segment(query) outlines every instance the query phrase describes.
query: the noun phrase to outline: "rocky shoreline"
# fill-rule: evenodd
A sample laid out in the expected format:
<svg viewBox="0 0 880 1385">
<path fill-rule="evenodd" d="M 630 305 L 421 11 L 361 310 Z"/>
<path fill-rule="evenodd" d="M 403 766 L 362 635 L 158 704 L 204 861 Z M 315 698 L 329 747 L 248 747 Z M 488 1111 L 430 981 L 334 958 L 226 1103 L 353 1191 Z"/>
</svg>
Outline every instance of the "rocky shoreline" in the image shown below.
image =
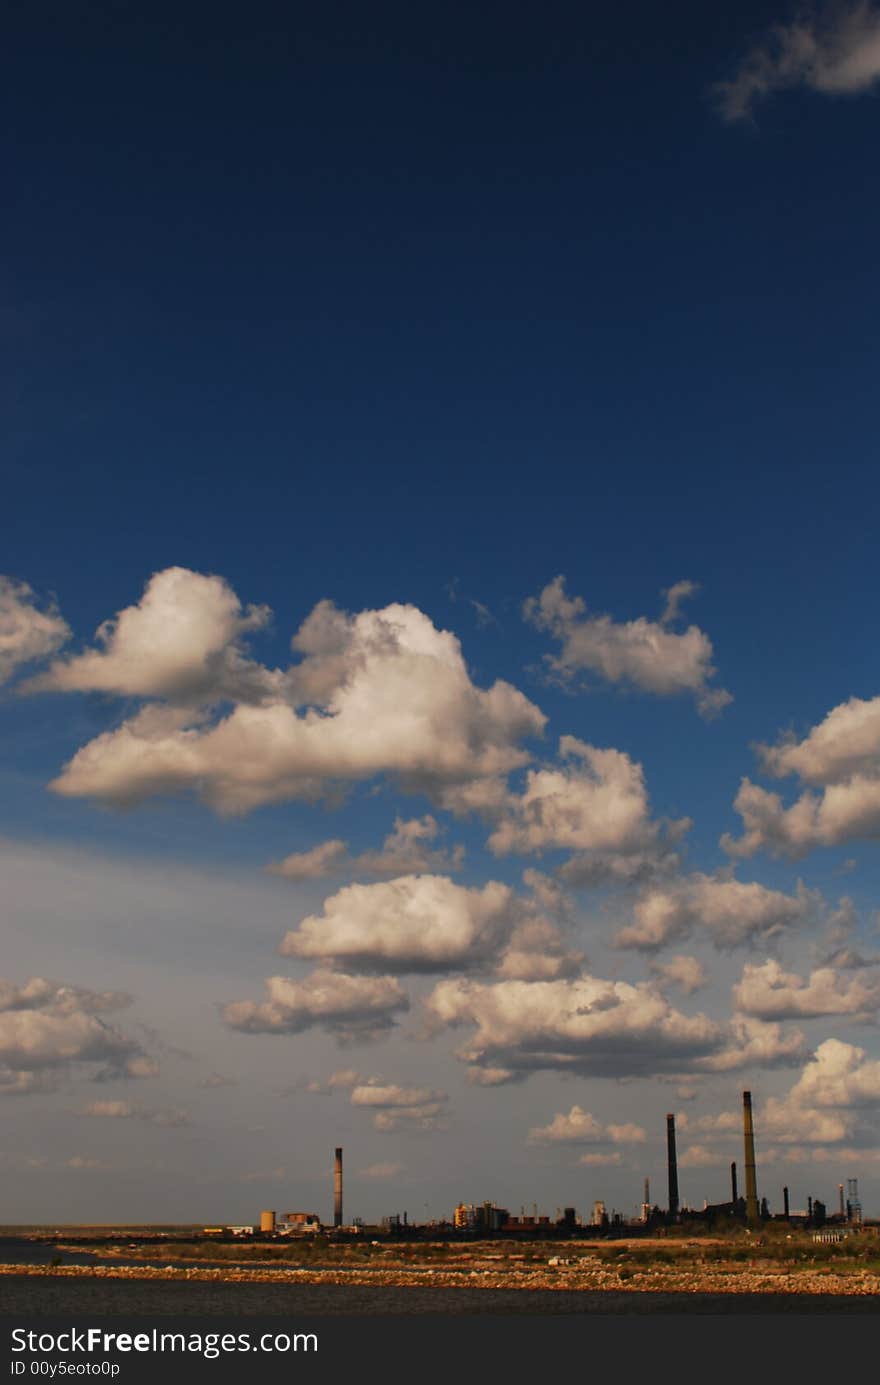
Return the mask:
<svg viewBox="0 0 880 1385">
<path fill-rule="evenodd" d="M 709 1269 L 639 1268 L 621 1273 L 618 1269 L 558 1267 L 476 1270 L 458 1272 L 421 1268 L 369 1270 L 308 1267 L 303 1269 L 215 1268 L 169 1266 L 71 1266 L 0 1264 L 0 1275 L 43 1277 L 177 1281 L 186 1282 L 352 1285 L 397 1288 L 413 1287 L 588 1291 L 679 1294 L 812 1294 L 880 1297 L 880 1275 L 863 1269 L 845 1273 L 824 1269 L 755 1269 L 737 1267 Z"/>
</svg>

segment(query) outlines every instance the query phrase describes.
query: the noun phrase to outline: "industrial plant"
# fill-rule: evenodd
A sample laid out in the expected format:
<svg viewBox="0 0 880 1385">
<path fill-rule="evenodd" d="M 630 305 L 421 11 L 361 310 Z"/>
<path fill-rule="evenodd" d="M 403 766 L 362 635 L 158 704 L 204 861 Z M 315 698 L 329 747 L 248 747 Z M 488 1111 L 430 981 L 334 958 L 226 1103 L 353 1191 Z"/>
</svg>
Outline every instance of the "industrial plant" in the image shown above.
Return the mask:
<svg viewBox="0 0 880 1385">
<path fill-rule="evenodd" d="M 677 1226 L 693 1230 L 742 1226 L 754 1232 L 772 1221 L 815 1231 L 814 1239 L 837 1239 L 865 1226 L 855 1176 L 837 1185 L 834 1207 L 811 1193 L 802 1208 L 792 1208 L 788 1185 L 781 1188 L 781 1210 L 773 1212 L 766 1194 L 759 1197 L 754 1122 L 750 1091 L 742 1092 L 742 1120 L 744 1191 L 740 1194 L 736 1160 L 730 1164 L 729 1199 L 695 1208 L 680 1200 L 675 1115 L 666 1115 L 667 1198 L 665 1207 L 651 1202 L 649 1179 L 645 1179 L 640 1212 L 633 1218 L 607 1206 L 601 1198 L 593 1201 L 589 1214 L 583 1220 L 572 1205 L 557 1210 L 555 1217 L 539 1214 L 537 1206 L 514 1213 L 489 1201 L 456 1205 L 450 1218 L 421 1223 L 410 1221 L 407 1211 L 388 1213 L 377 1225 L 367 1225 L 357 1216 L 346 1223 L 343 1213 L 343 1149 L 337 1146 L 333 1155 L 333 1221 L 323 1222 L 317 1212 L 263 1210 L 254 1224 L 204 1227 L 203 1235 L 218 1237 L 326 1237 L 337 1239 L 368 1236 L 379 1239 L 431 1239 L 464 1240 L 490 1238 L 562 1239 L 580 1237 L 664 1234 Z"/>
</svg>

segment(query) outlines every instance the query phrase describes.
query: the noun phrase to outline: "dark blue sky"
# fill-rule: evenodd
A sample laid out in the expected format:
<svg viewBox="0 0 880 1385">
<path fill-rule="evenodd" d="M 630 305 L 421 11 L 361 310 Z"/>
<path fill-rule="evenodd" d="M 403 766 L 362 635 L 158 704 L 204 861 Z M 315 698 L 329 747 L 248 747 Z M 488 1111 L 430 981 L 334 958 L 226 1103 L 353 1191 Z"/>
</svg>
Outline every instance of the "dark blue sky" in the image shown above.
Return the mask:
<svg viewBox="0 0 880 1385">
<path fill-rule="evenodd" d="M 448 621 L 448 582 L 517 623 L 517 605 L 560 570 L 593 608 L 628 617 L 652 610 L 660 588 L 689 575 L 711 596 L 716 647 L 739 666 L 738 705 L 727 721 L 737 746 L 800 717 L 804 730 L 844 691 L 869 696 L 879 670 L 866 619 L 875 588 L 877 231 L 877 99 L 786 93 L 759 108 L 756 125 L 723 123 L 712 92 L 769 22 L 783 18 L 771 5 L 551 6 L 540 15 L 518 7 L 304 6 L 160 6 L 147 16 L 110 6 L 12 6 L 5 63 L 3 284 L 5 569 L 61 596 L 68 618 L 83 635 L 138 593 L 148 573 L 174 563 L 225 574 L 242 596 L 300 612 L 328 594 L 350 609 L 408 599 Z M 490 629 L 476 666 L 517 679 L 521 652 Z M 742 723 L 749 684 L 758 717 Z"/>
<path fill-rule="evenodd" d="M 260 550 L 266 578 L 278 577 L 294 547 L 304 574 L 334 546 L 371 601 L 417 556 L 425 578 L 454 570 L 483 583 L 515 556 L 529 583 L 577 560 L 655 585 L 673 566 L 734 567 L 748 597 L 786 567 L 811 597 L 867 578 L 857 521 L 875 506 L 873 412 L 877 302 L 877 101 L 786 94 L 760 110 L 757 128 L 724 125 L 710 97 L 753 35 L 779 14 L 770 6 L 550 6 L 541 13 L 509 6 L 251 6 L 158 6 L 144 17 L 110 6 L 14 6 L 4 61 L 6 211 L 3 234 L 4 449 L 16 524 L 9 559 L 43 585 L 83 579 L 82 543 L 96 543 L 129 580 L 178 557 L 237 573 Z M 97 590 L 82 614 L 98 616 Z"/>
</svg>

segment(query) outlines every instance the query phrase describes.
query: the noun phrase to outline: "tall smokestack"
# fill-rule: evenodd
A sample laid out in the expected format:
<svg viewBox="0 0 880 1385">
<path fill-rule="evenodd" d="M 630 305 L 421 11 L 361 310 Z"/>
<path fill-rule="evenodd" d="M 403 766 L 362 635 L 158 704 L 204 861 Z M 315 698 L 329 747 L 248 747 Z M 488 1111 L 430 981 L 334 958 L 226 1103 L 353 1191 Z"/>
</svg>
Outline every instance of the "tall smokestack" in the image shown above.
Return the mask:
<svg viewBox="0 0 880 1385">
<path fill-rule="evenodd" d="M 738 1200 L 737 1173 L 737 1166 L 735 1161 L 732 1161 L 730 1166 L 731 1178 L 731 1200 L 734 1205 Z"/>
<path fill-rule="evenodd" d="M 750 1091 L 743 1091 L 743 1100 L 746 1214 L 747 1222 L 755 1226 L 759 1221 L 759 1211 L 757 1194 L 756 1171 L 751 1095 Z"/>
<path fill-rule="evenodd" d="M 668 1186 L 668 1204 L 670 1220 L 676 1220 L 679 1210 L 679 1193 L 678 1186 L 675 1123 L 674 1114 L 667 1114 Z"/>
<path fill-rule="evenodd" d="M 846 1219 L 845 1203 L 844 1196 L 844 1187 L 842 1183 L 839 1186 L 839 1212 L 842 1220 Z"/>
<path fill-rule="evenodd" d="M 341 1147 L 336 1147 L 335 1152 L 334 1181 L 334 1227 L 339 1228 L 343 1225 L 343 1174 L 342 1159 L 343 1151 Z"/>
<path fill-rule="evenodd" d="M 784 1214 L 785 1218 L 788 1219 L 790 1215 L 789 1190 L 788 1186 L 783 1186 Z"/>
</svg>

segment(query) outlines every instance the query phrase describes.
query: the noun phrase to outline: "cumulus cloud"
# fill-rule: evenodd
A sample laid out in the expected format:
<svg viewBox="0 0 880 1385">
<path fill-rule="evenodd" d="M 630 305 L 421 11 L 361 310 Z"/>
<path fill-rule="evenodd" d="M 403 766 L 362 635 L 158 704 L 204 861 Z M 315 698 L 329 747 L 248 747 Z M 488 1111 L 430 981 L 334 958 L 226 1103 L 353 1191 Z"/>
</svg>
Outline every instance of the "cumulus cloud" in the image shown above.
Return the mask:
<svg viewBox="0 0 880 1385">
<path fill-rule="evenodd" d="M 671 847 L 691 825 L 687 818 L 671 824 L 652 821 L 642 766 L 620 750 L 596 748 L 571 736 L 563 736 L 559 742 L 560 765 L 528 771 L 522 794 L 508 793 L 487 845 L 496 855 L 537 853 L 562 848 L 574 853 L 559 872 L 567 883 L 578 885 L 599 884 L 615 880 L 628 882 L 675 868 L 679 862 Z"/>
<path fill-rule="evenodd" d="M 685 994 L 691 994 L 705 985 L 707 980 L 706 968 L 696 957 L 682 954 L 671 958 L 665 963 L 652 962 L 650 970 L 659 980 L 681 987 Z"/>
<path fill-rule="evenodd" d="M 437 837 L 440 829 L 435 818 L 428 814 L 421 818 L 409 819 L 395 818 L 393 831 L 385 838 L 381 850 L 362 853 L 353 859 L 353 868 L 356 872 L 380 876 L 391 876 L 461 869 L 465 849 L 459 845 L 452 850 L 434 849 L 430 845 Z"/>
<path fill-rule="evenodd" d="M 495 969 L 498 976 L 513 980 L 549 980 L 578 975 L 584 961 L 584 953 L 567 948 L 558 930 L 547 918 L 537 915 L 525 919 L 515 927 Z"/>
<path fill-rule="evenodd" d="M 372 1114 L 374 1128 L 384 1133 L 390 1133 L 400 1128 L 427 1130 L 437 1129 L 448 1099 L 447 1093 L 429 1088 L 408 1088 L 395 1084 L 386 1084 L 377 1079 L 353 1088 L 350 1099 L 353 1106 L 368 1109 Z"/>
<path fill-rule="evenodd" d="M 531 896 L 518 896 L 509 886 L 491 881 L 481 888 L 466 888 L 441 875 L 412 875 L 381 883 L 348 885 L 324 902 L 321 914 L 308 916 L 282 939 L 281 954 L 319 960 L 357 972 L 430 973 L 493 969 L 502 976 L 529 980 L 548 979 L 575 974 L 583 963 L 583 953 L 567 947 L 558 928 L 540 907 L 545 902 L 558 911 L 565 907 L 563 892 L 551 889 L 543 876 L 536 872 Z"/>
<path fill-rule="evenodd" d="M 336 874 L 345 868 L 348 860 L 347 842 L 339 839 L 331 839 L 319 844 L 305 852 L 292 853 L 279 862 L 271 863 L 268 868 L 270 873 L 295 881 L 320 879 Z"/>
<path fill-rule="evenodd" d="M 347 843 L 338 839 L 329 840 L 304 853 L 292 853 L 283 860 L 269 866 L 270 872 L 295 881 L 321 878 L 344 873 L 386 876 L 457 870 L 461 868 L 465 849 L 460 845 L 449 851 L 430 847 L 441 829 L 433 815 L 427 814 L 421 818 L 409 819 L 395 818 L 393 831 L 386 837 L 380 850 L 366 852 L 353 856 L 349 855 Z"/>
<path fill-rule="evenodd" d="M 725 689 L 708 686 L 715 673 L 712 644 L 707 635 L 694 624 L 679 634 L 671 627 L 678 618 L 681 601 L 697 589 L 691 582 L 680 582 L 666 592 L 666 607 L 660 620 L 654 621 L 642 617 L 620 624 L 607 615 L 589 615 L 583 598 L 567 596 L 564 577 L 560 576 L 524 604 L 524 617 L 537 628 L 548 632 L 563 645 L 559 655 L 545 657 L 552 676 L 568 685 L 583 671 L 598 675 L 613 684 L 627 685 L 661 696 L 688 692 L 694 696 L 701 715 L 708 718 L 718 715 L 733 698 Z"/>
<path fill-rule="evenodd" d="M 166 698 L 176 703 L 213 702 L 217 700 L 259 701 L 277 691 L 280 676 L 260 667 L 242 652 L 242 637 L 267 625 L 271 614 L 266 606 L 243 606 L 224 579 L 174 567 L 155 574 L 147 584 L 140 602 L 124 609 L 100 626 L 95 636 L 99 647 L 59 660 L 30 683 L 33 690 L 70 691 L 97 691 L 125 696 Z"/>
<path fill-rule="evenodd" d="M 803 1060 L 806 1051 L 803 1033 L 798 1030 L 786 1031 L 777 1023 L 768 1023 L 750 1016 L 733 1014 L 727 1028 L 727 1041 L 720 1051 L 696 1060 L 695 1067 L 714 1072 L 725 1072 L 760 1067 L 767 1068 L 791 1066 Z"/>
<path fill-rule="evenodd" d="M 726 1136 L 732 1134 L 739 1135 L 742 1129 L 742 1114 L 735 1112 L 721 1112 L 700 1117 L 693 1121 L 687 1122 L 688 1128 L 713 1136 Z"/>
<path fill-rule="evenodd" d="M 507 885 L 491 881 L 481 889 L 460 886 L 443 876 L 421 875 L 368 885 L 350 884 L 324 902 L 322 915 L 308 916 L 283 939 L 280 950 L 284 955 L 322 959 L 356 969 L 373 970 L 390 967 L 399 971 L 432 972 L 488 963 L 506 940 L 517 917 L 517 898 Z"/>
<path fill-rule="evenodd" d="M 581 1155 L 578 1160 L 578 1164 L 589 1167 L 610 1167 L 622 1165 L 622 1156 L 619 1151 L 609 1152 L 590 1151 Z"/>
<path fill-rule="evenodd" d="M 797 860 L 819 846 L 833 846 L 852 839 L 876 839 L 880 834 L 880 778 L 855 775 L 843 783 L 830 785 L 819 794 L 804 791 L 792 805 L 786 808 L 780 795 L 755 784 L 746 776 L 742 780 L 733 806 L 743 819 L 743 835 L 737 839 L 727 832 L 721 837 L 721 846 L 730 856 L 746 858 L 764 849 L 776 856 L 786 856 Z"/>
<path fill-rule="evenodd" d="M 460 792 L 462 808 L 498 793 L 504 776 L 530 759 L 520 742 L 543 731 L 545 716 L 515 687 L 500 680 L 484 691 L 471 681 L 456 636 L 437 629 L 417 607 L 397 604 L 352 616 L 322 601 L 303 624 L 292 643 L 300 661 L 281 674 L 249 665 L 237 643 L 243 629 L 263 622 L 262 607 L 243 613 L 223 580 L 172 569 L 153 578 L 148 591 L 169 587 L 171 575 L 188 592 L 193 584 L 217 584 L 226 621 L 195 657 L 171 620 L 172 640 L 166 648 L 163 620 L 150 625 L 156 647 L 140 637 L 144 603 L 121 614 L 106 633 L 104 649 L 53 669 L 41 686 L 105 686 L 168 699 L 168 705 L 151 706 L 81 748 L 50 787 L 61 794 L 129 805 L 155 794 L 192 790 L 222 814 L 244 813 L 265 804 L 337 794 L 341 786 L 389 774 L 404 790 L 425 792 L 450 804 Z M 236 700 L 232 711 L 218 719 L 190 701 L 213 702 L 220 696 Z M 118 653 L 124 616 L 130 616 L 136 633 L 132 657 Z M 145 673 L 139 658 L 149 648 Z"/>
<path fill-rule="evenodd" d="M 850 1138 L 855 1124 L 853 1113 L 846 1111 L 822 1111 L 817 1108 L 803 1107 L 785 1099 L 769 1098 L 762 1111 L 760 1119 L 760 1128 L 772 1139 L 782 1142 L 804 1142 L 833 1143 Z"/>
<path fill-rule="evenodd" d="M 302 981 L 275 975 L 266 980 L 267 999 L 263 1002 L 241 1001 L 229 1003 L 222 1008 L 223 1021 L 232 1029 L 251 1034 L 297 1034 L 316 1027 L 324 1028 L 342 1042 L 378 1037 L 393 1027 L 399 1014 L 408 1010 L 409 1000 L 394 976 L 361 977 L 319 969 Z"/>
<path fill-rule="evenodd" d="M 24 666 L 53 655 L 70 637 L 70 629 L 53 604 L 41 609 L 32 588 L 26 583 L 0 575 L 0 684 L 7 682 Z"/>
<path fill-rule="evenodd" d="M 874 1020 L 880 1007 L 880 972 L 868 980 L 858 975 L 847 978 L 831 966 L 817 968 L 806 978 L 796 973 L 784 971 L 779 962 L 771 959 L 759 965 L 745 964 L 740 982 L 733 987 L 733 1002 L 740 1012 L 765 1020 L 845 1015 L 860 1020 Z"/>
<path fill-rule="evenodd" d="M 722 116 L 732 122 L 750 119 L 757 104 L 779 91 L 802 88 L 826 95 L 855 95 L 872 89 L 880 80 L 880 11 L 868 0 L 858 0 L 854 3 L 834 4 L 803 10 L 793 22 L 773 26 L 748 52 L 731 78 L 715 85 L 715 93 Z"/>
<path fill-rule="evenodd" d="M 799 1103 L 821 1107 L 860 1107 L 880 1104 L 880 1061 L 869 1058 L 865 1049 L 830 1037 L 820 1044 L 789 1095 Z"/>
<path fill-rule="evenodd" d="M 769 1098 L 761 1113 L 761 1123 L 770 1135 L 781 1143 L 834 1144 L 853 1138 L 866 1114 L 880 1107 L 880 1061 L 869 1058 L 864 1049 L 831 1037 L 819 1045 L 789 1092 L 780 1098 Z"/>
<path fill-rule="evenodd" d="M 694 873 L 668 883 L 647 888 L 638 898 L 633 909 L 633 922 L 620 930 L 616 937 L 616 946 L 651 951 L 696 933 L 705 936 L 721 949 L 770 940 L 791 928 L 802 927 L 822 917 L 824 908 L 821 894 L 806 888 L 799 882 L 794 896 L 770 889 L 756 882 L 745 883 L 731 878 Z"/>
<path fill-rule="evenodd" d="M 675 1010 L 653 985 L 606 981 L 585 974 L 574 979 L 530 982 L 510 980 L 484 985 L 459 977 L 438 982 L 425 1004 L 437 1023 L 448 1026 L 473 1025 L 475 1033 L 458 1055 L 474 1069 L 484 1069 L 492 1075 L 491 1086 L 537 1071 L 550 1070 L 600 1076 L 648 1075 L 670 1070 L 678 1071 L 695 1058 L 716 1051 L 724 1037 L 716 1025 L 702 1013 L 692 1017 Z"/>
<path fill-rule="evenodd" d="M 733 806 L 743 819 L 743 832 L 739 839 L 725 833 L 720 842 L 729 855 L 745 857 L 764 849 L 775 855 L 798 857 L 819 846 L 831 846 L 855 839 L 876 840 L 880 835 L 880 696 L 867 700 L 854 697 L 832 709 L 801 741 L 789 735 L 774 745 L 759 745 L 757 749 L 764 773 L 779 778 L 795 774 L 806 787 L 788 808 L 780 795 L 767 790 L 744 777 Z"/>
<path fill-rule="evenodd" d="M 725 1162 L 723 1156 L 701 1144 L 695 1144 L 687 1147 L 678 1158 L 679 1167 L 686 1168 L 700 1168 L 717 1166 Z"/>
<path fill-rule="evenodd" d="M 97 1080 L 119 1077 L 135 1078 L 156 1075 L 157 1065 L 144 1051 L 142 1043 L 102 1018 L 104 1014 L 126 1007 L 132 999 L 125 993 L 68 986 L 37 977 L 20 986 L 0 979 L 0 1092 L 23 1094 L 54 1089 L 61 1079 L 79 1074 Z"/>
<path fill-rule="evenodd" d="M 558 1113 L 547 1126 L 531 1128 L 528 1139 L 534 1143 L 552 1144 L 557 1143 L 589 1143 L 608 1142 L 616 1144 L 643 1143 L 646 1138 L 646 1132 L 642 1127 L 632 1123 L 603 1125 L 591 1114 L 575 1103 L 568 1113 Z"/>
</svg>

